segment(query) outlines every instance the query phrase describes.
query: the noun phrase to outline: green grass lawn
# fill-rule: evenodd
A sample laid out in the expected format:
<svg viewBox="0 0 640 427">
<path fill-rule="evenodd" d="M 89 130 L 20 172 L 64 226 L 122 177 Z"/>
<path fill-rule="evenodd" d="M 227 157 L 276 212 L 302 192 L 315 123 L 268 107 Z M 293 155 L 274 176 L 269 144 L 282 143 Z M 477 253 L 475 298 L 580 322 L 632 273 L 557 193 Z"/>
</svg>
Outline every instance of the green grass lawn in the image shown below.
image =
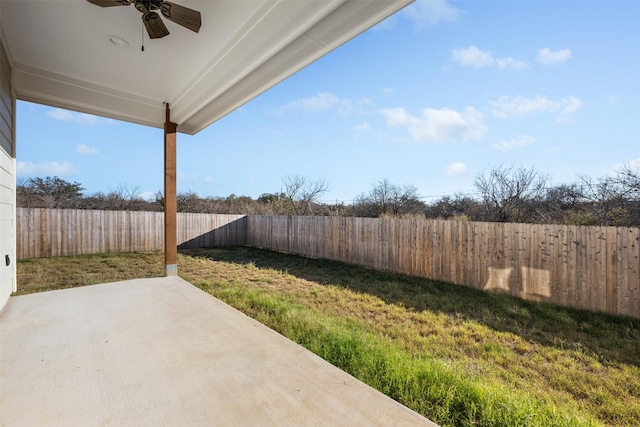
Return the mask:
<svg viewBox="0 0 640 427">
<path fill-rule="evenodd" d="M 640 425 L 640 321 L 632 319 L 550 306 L 423 279 L 377 272 L 330 261 L 311 259 L 248 248 L 183 251 L 179 256 L 179 273 L 188 281 L 267 325 L 395 399 L 442 425 Z M 141 277 L 162 276 L 162 255 L 158 253 L 133 253 L 114 255 L 98 255 L 18 261 L 18 285 L 21 293 L 31 292 Z"/>
</svg>

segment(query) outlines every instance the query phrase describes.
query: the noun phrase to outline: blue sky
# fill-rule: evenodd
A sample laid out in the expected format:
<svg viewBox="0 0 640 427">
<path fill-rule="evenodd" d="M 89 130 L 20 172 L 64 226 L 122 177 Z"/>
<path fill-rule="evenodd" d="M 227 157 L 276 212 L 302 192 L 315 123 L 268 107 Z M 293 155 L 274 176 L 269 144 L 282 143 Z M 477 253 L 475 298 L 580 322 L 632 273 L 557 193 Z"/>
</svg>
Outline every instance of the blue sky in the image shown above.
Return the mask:
<svg viewBox="0 0 640 427">
<path fill-rule="evenodd" d="M 312 179 L 325 179 L 330 188 L 323 201 L 350 201 L 384 178 L 397 185 L 414 184 L 427 203 L 442 195 L 473 192 L 474 176 L 497 164 L 536 168 L 557 183 L 574 181 L 578 173 L 598 178 L 625 164 L 640 165 L 640 1 L 470 1 L 420 0 L 197 134 L 178 136 L 178 192 L 192 191 L 204 196 L 251 195 L 280 192 L 284 175 L 302 175 Z M 106 192 L 124 184 L 148 196 L 162 189 L 162 130 L 155 129 L 19 101 L 17 110 L 18 178 L 53 175 L 83 184 L 87 193 Z"/>
</svg>

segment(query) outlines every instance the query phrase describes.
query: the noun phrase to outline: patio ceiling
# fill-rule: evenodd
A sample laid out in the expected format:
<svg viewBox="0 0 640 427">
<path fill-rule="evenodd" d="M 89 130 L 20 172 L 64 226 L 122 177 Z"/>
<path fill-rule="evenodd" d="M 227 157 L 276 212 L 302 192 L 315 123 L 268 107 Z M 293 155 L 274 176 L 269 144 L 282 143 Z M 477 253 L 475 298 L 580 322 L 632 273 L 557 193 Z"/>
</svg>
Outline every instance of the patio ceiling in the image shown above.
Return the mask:
<svg viewBox="0 0 640 427">
<path fill-rule="evenodd" d="M 205 1 L 174 0 L 178 4 L 200 11 L 202 15 L 202 27 L 197 34 L 163 18 L 171 35 L 151 41 L 144 31 L 144 51 L 141 51 L 143 28 L 140 14 L 133 6 L 102 8 L 83 0 L 0 0 L 0 18 L 5 46 L 12 64 L 14 88 L 19 99 L 161 128 L 165 119 L 164 101 L 171 105 L 171 120 L 178 124 L 178 132 L 194 134 L 304 67 L 413 1 L 409 0 L 251 0 Z M 110 36 L 117 36 L 127 41 L 129 47 L 119 47 L 110 41 Z"/>
</svg>

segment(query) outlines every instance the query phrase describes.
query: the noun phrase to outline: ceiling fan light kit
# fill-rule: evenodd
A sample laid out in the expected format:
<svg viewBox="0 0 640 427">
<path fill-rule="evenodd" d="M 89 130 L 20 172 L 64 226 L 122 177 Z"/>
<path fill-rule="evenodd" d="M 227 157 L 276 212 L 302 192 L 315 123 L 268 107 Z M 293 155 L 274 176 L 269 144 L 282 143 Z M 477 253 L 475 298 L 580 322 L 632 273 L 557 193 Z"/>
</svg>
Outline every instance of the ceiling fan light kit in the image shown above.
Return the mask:
<svg viewBox="0 0 640 427">
<path fill-rule="evenodd" d="M 129 43 L 124 39 L 118 36 L 114 35 L 112 35 L 107 36 L 107 37 L 110 42 L 116 46 L 119 47 L 125 48 L 129 46 Z"/>
<path fill-rule="evenodd" d="M 159 11 L 167 19 L 192 31 L 198 33 L 201 26 L 201 16 L 200 12 L 171 2 L 159 0 L 87 0 L 88 2 L 101 7 L 126 6 L 133 4 L 138 11 L 142 13 L 142 20 L 148 34 L 151 39 L 161 38 L 170 34 L 159 14 L 154 11 Z"/>
</svg>

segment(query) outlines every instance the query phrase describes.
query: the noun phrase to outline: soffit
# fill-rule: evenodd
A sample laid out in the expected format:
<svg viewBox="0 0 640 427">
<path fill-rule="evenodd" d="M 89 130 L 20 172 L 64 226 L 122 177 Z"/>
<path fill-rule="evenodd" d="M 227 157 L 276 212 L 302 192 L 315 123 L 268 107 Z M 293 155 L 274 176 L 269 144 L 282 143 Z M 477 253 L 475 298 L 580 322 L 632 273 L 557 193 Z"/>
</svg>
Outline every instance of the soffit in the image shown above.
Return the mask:
<svg viewBox="0 0 640 427">
<path fill-rule="evenodd" d="M 0 19 L 3 40 L 13 66 L 13 83 L 18 99 L 26 100 L 161 128 L 165 120 L 164 101 L 169 103 L 180 132 L 194 134 L 414 0 L 252 0 L 204 1 L 175 0 L 179 4 L 200 11 L 202 15 L 202 26 L 198 34 L 163 19 L 171 34 L 161 39 L 149 40 L 142 26 L 140 13 L 132 6 L 100 8 L 84 0 L 0 0 Z M 129 42 L 128 48 L 118 47 L 108 40 L 112 34 Z M 143 36 L 145 51 L 140 51 Z"/>
</svg>

